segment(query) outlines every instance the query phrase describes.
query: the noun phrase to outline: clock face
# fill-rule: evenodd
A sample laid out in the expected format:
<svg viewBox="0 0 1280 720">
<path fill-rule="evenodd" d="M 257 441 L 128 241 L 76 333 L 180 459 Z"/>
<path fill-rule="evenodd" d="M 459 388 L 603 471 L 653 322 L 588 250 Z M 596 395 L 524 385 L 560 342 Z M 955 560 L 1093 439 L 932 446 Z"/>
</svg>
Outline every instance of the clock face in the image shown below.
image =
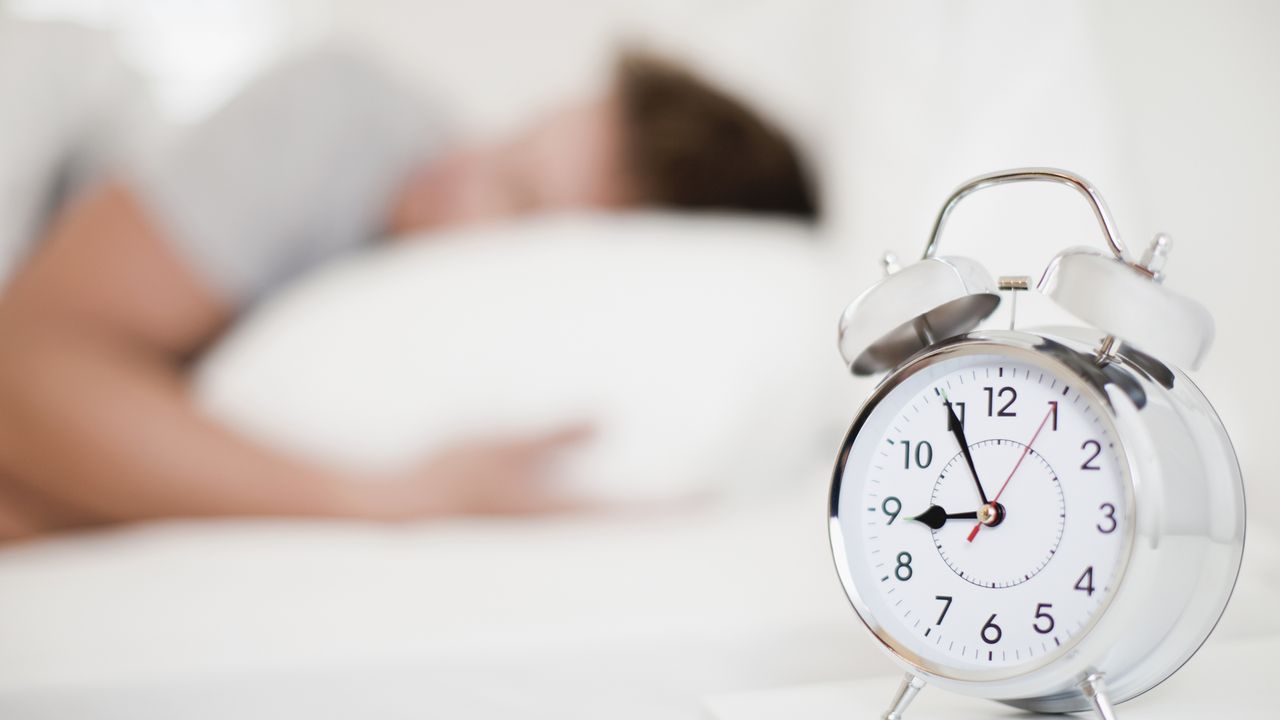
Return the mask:
<svg viewBox="0 0 1280 720">
<path fill-rule="evenodd" d="M 838 466 L 833 498 L 832 541 L 842 580 L 867 624 L 902 657 L 940 674 L 966 675 L 982 670 L 1014 674 L 1064 651 L 1088 630 L 1115 590 L 1127 556 L 1131 531 L 1131 496 L 1122 449 L 1105 411 L 1073 376 L 1030 357 L 999 354 L 992 348 L 988 354 L 950 354 L 928 359 L 904 370 L 856 424 Z"/>
</svg>

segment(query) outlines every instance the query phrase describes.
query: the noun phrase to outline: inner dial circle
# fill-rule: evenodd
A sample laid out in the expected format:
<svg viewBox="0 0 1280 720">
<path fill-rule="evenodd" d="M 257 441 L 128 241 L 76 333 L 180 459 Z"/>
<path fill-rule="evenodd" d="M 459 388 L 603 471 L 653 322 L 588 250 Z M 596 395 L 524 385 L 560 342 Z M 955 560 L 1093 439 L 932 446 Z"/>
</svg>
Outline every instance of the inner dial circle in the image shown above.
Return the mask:
<svg viewBox="0 0 1280 720">
<path fill-rule="evenodd" d="M 969 448 L 976 468 L 985 482 L 1001 481 L 1017 466 L 1018 481 L 1009 483 L 999 501 L 1006 511 L 999 525 L 985 527 L 970 541 L 973 522 L 950 522 L 932 532 L 934 545 L 943 561 L 956 575 L 972 584 L 989 588 L 1007 588 L 1028 581 L 1048 565 L 1058 549 L 1066 522 L 1065 497 L 1057 474 L 1042 455 L 1020 442 L 998 437 L 970 444 Z M 973 478 L 962 454 L 957 452 L 940 472 L 931 496 L 931 504 L 947 508 L 966 509 L 982 504 L 975 494 Z M 1001 488 L 997 485 L 987 489 L 993 494 Z"/>
</svg>

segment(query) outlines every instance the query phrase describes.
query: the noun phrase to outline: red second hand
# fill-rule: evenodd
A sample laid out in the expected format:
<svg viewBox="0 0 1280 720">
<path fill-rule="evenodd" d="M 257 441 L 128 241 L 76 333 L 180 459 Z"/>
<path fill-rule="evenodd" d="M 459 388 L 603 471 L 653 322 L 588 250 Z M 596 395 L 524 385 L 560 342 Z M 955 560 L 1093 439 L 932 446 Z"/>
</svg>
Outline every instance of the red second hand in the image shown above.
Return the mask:
<svg viewBox="0 0 1280 720">
<path fill-rule="evenodd" d="M 1054 411 L 1052 405 L 1028 443 L 1024 446 L 1024 450 L 1007 478 L 991 501 L 992 507 L 997 502 L 1027 455 L 1038 436 Z M 983 526 L 983 522 L 978 522 L 968 535 L 967 541 L 971 543 Z"/>
</svg>

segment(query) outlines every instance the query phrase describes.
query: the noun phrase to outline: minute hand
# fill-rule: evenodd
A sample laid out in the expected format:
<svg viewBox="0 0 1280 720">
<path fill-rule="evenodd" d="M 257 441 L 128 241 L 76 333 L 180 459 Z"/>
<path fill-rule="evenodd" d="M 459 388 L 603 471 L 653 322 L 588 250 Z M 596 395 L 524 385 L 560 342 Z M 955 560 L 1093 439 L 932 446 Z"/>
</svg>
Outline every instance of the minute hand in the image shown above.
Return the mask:
<svg viewBox="0 0 1280 720">
<path fill-rule="evenodd" d="M 956 415 L 950 402 L 944 394 L 944 403 L 948 413 L 949 420 L 948 424 L 952 433 L 959 445 L 964 458 L 969 468 L 982 504 L 990 504 L 977 472 L 975 464 L 960 421 Z"/>
</svg>

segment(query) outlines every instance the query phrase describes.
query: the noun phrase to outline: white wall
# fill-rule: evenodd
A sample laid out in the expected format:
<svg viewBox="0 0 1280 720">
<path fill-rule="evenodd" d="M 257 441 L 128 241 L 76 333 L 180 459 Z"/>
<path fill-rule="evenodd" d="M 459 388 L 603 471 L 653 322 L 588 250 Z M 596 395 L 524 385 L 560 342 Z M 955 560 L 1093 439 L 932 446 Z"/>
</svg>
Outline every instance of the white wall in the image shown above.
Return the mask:
<svg viewBox="0 0 1280 720">
<path fill-rule="evenodd" d="M 848 245 L 851 285 L 860 286 L 876 276 L 878 254 L 889 248 L 908 258 L 920 254 L 935 212 L 952 187 L 972 175 L 1008 167 L 1052 164 L 1082 173 L 1101 188 L 1130 247 L 1141 248 L 1157 230 L 1170 233 L 1175 241 L 1167 285 L 1206 304 L 1218 322 L 1217 344 L 1196 380 L 1218 408 L 1235 439 L 1253 500 L 1280 500 L 1269 473 L 1273 428 L 1268 405 L 1277 350 L 1275 312 L 1280 303 L 1272 273 L 1280 261 L 1271 209 L 1280 194 L 1280 40 L 1280 5 L 1257 2 L 1147 2 L 1105 3 L 942 2 L 938 1 L 860 5 L 852 16 L 845 63 L 854 71 L 848 135 L 842 138 L 840 236 Z M 983 258 L 995 273 L 1038 275 L 1046 259 L 1065 245 L 1101 242 L 1086 206 L 1067 188 L 1026 186 L 990 190 L 964 202 L 946 233 L 945 250 Z M 1032 321 L 1060 316 L 1042 307 L 1025 315 Z"/>
<path fill-rule="evenodd" d="M 1166 229 L 1178 243 L 1169 283 L 1207 304 L 1219 325 L 1216 347 L 1197 379 L 1217 405 L 1235 439 L 1255 509 L 1280 500 L 1280 491 L 1271 472 L 1277 427 L 1271 402 L 1280 347 L 1275 335 L 1280 329 L 1280 294 L 1274 274 L 1280 263 L 1280 245 L 1274 211 L 1280 192 L 1280 5 L 1264 2 L 1193 3 L 1144 1 L 1100 6 L 1096 14 L 1120 97 L 1123 162 L 1134 170 L 1134 231 Z"/>
</svg>

